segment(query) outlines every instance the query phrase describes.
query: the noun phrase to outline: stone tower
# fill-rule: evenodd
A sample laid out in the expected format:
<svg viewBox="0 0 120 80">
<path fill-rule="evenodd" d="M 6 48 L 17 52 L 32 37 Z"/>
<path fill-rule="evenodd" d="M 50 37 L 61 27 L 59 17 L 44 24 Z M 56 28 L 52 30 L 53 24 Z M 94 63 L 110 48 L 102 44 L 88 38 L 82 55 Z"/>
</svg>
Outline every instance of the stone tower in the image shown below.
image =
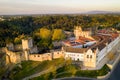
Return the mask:
<svg viewBox="0 0 120 80">
<path fill-rule="evenodd" d="M 74 34 L 76 39 L 79 39 L 79 37 L 82 31 L 82 28 L 78 26 L 76 26 L 74 30 Z"/>
<path fill-rule="evenodd" d="M 93 51 L 90 49 L 85 53 L 84 58 L 84 66 L 89 67 L 94 67 L 92 68 L 96 67 L 96 50 Z"/>
<path fill-rule="evenodd" d="M 32 38 L 27 38 L 29 39 L 22 39 L 22 44 L 23 50 L 26 50 L 27 48 L 27 50 L 33 47 L 33 42 Z"/>
<path fill-rule="evenodd" d="M 22 39 L 22 45 L 24 54 L 25 60 L 29 60 L 29 53 L 31 48 L 33 48 L 33 42 L 32 38 L 27 38 L 29 39 Z"/>
<path fill-rule="evenodd" d="M 76 28 L 74 30 L 74 34 L 76 39 L 79 39 L 80 35 L 82 37 L 90 38 L 91 34 L 91 33 L 90 29 L 89 31 L 83 31 L 81 27 L 82 26 L 76 26 Z"/>
</svg>

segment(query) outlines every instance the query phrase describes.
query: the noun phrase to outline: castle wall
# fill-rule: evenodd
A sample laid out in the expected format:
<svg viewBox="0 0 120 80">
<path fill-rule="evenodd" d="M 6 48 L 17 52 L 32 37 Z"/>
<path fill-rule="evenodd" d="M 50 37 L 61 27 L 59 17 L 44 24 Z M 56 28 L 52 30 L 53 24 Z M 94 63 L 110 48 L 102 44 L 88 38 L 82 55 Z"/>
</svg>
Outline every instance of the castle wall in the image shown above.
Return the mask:
<svg viewBox="0 0 120 80">
<path fill-rule="evenodd" d="M 15 44 L 14 48 L 17 52 L 18 51 L 22 50 L 22 45 L 20 44 L 16 45 Z"/>
<path fill-rule="evenodd" d="M 35 46 L 30 49 L 30 53 L 38 53 L 38 51 L 37 46 Z"/>
<path fill-rule="evenodd" d="M 30 54 L 29 56 L 29 60 L 38 61 L 51 60 L 52 60 L 52 54 L 50 53 L 46 53 L 44 54 Z"/>
<path fill-rule="evenodd" d="M 64 52 L 62 51 L 53 51 L 52 56 L 53 54 L 52 58 L 53 56 L 53 59 L 64 57 Z"/>
<path fill-rule="evenodd" d="M 7 62 L 16 63 L 20 63 L 21 61 L 21 57 L 20 57 L 22 53 L 18 52 L 13 52 L 6 49 L 6 57 L 7 55 L 6 59 L 7 57 Z M 9 59 L 8 60 L 8 58 L 9 58 Z M 8 61 L 9 60 L 11 61 Z"/>
</svg>

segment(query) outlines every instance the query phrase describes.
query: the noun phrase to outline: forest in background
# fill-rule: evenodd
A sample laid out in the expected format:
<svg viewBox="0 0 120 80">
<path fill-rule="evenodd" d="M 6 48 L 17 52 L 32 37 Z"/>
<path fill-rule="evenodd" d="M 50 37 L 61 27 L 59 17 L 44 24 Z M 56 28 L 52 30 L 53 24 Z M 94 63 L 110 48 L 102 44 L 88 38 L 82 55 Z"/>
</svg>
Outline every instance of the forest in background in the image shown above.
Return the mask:
<svg viewBox="0 0 120 80">
<path fill-rule="evenodd" d="M 77 26 L 82 26 L 83 28 L 98 27 L 99 29 L 104 28 L 114 28 L 118 30 L 120 30 L 120 15 L 110 14 L 96 14 L 92 15 L 51 15 L 33 16 L 3 16 L 4 20 L 0 21 L 0 47 L 2 47 L 6 46 L 6 43 L 10 43 L 11 42 L 15 44 L 20 43 L 20 39 L 24 37 L 25 35 L 30 36 L 32 36 L 37 42 L 35 42 L 39 45 L 46 47 L 52 47 L 51 42 L 57 40 L 62 40 L 60 39 L 53 39 L 54 34 L 55 30 L 56 30 L 61 33 L 61 31 L 59 30 L 73 31 L 74 27 Z M 46 39 L 41 37 L 41 35 L 42 35 L 40 31 L 41 29 L 47 29 L 51 36 L 50 40 L 49 38 Z M 36 38 L 36 33 L 38 33 L 40 32 L 40 37 L 38 38 Z M 58 34 L 61 35 L 63 34 Z M 44 43 L 46 44 L 43 44 Z"/>
</svg>

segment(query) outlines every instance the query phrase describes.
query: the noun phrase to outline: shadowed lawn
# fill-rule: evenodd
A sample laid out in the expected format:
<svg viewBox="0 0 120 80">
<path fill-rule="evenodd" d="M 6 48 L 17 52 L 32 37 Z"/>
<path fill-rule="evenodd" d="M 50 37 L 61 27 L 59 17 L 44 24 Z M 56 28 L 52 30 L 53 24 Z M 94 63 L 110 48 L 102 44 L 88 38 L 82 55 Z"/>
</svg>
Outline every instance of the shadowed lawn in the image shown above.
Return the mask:
<svg viewBox="0 0 120 80">
<path fill-rule="evenodd" d="M 21 80 L 23 78 L 31 75 L 45 70 L 53 66 L 57 66 L 62 63 L 60 62 L 63 62 L 63 59 L 55 59 L 57 60 L 47 61 L 40 62 L 32 61 L 25 61 L 21 63 L 22 67 L 23 68 L 18 67 L 18 66 L 14 68 L 11 72 L 10 77 L 12 80 Z"/>
<path fill-rule="evenodd" d="M 60 68 L 59 67 L 56 71 L 56 74 L 53 74 L 52 72 L 45 74 L 42 75 L 38 77 L 31 79 L 32 80 L 50 80 L 54 78 L 58 78 L 69 77 L 74 77 L 72 76 L 81 77 L 87 77 L 96 78 L 98 76 L 102 76 L 108 73 L 110 70 L 106 64 L 102 69 L 98 70 L 76 70 L 77 68 L 73 65 L 67 65 L 69 66 L 64 66 Z"/>
</svg>

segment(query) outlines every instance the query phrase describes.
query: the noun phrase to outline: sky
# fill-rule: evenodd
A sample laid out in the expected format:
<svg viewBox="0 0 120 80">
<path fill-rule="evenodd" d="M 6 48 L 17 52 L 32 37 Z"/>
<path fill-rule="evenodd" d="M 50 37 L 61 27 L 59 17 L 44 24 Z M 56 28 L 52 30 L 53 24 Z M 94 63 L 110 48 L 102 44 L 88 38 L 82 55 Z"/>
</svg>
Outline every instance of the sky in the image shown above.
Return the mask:
<svg viewBox="0 0 120 80">
<path fill-rule="evenodd" d="M 120 0 L 0 0 L 0 14 L 40 14 L 55 13 L 78 13 L 90 11 L 112 11 L 117 12 L 115 11 L 119 12 L 120 10 Z"/>
</svg>

